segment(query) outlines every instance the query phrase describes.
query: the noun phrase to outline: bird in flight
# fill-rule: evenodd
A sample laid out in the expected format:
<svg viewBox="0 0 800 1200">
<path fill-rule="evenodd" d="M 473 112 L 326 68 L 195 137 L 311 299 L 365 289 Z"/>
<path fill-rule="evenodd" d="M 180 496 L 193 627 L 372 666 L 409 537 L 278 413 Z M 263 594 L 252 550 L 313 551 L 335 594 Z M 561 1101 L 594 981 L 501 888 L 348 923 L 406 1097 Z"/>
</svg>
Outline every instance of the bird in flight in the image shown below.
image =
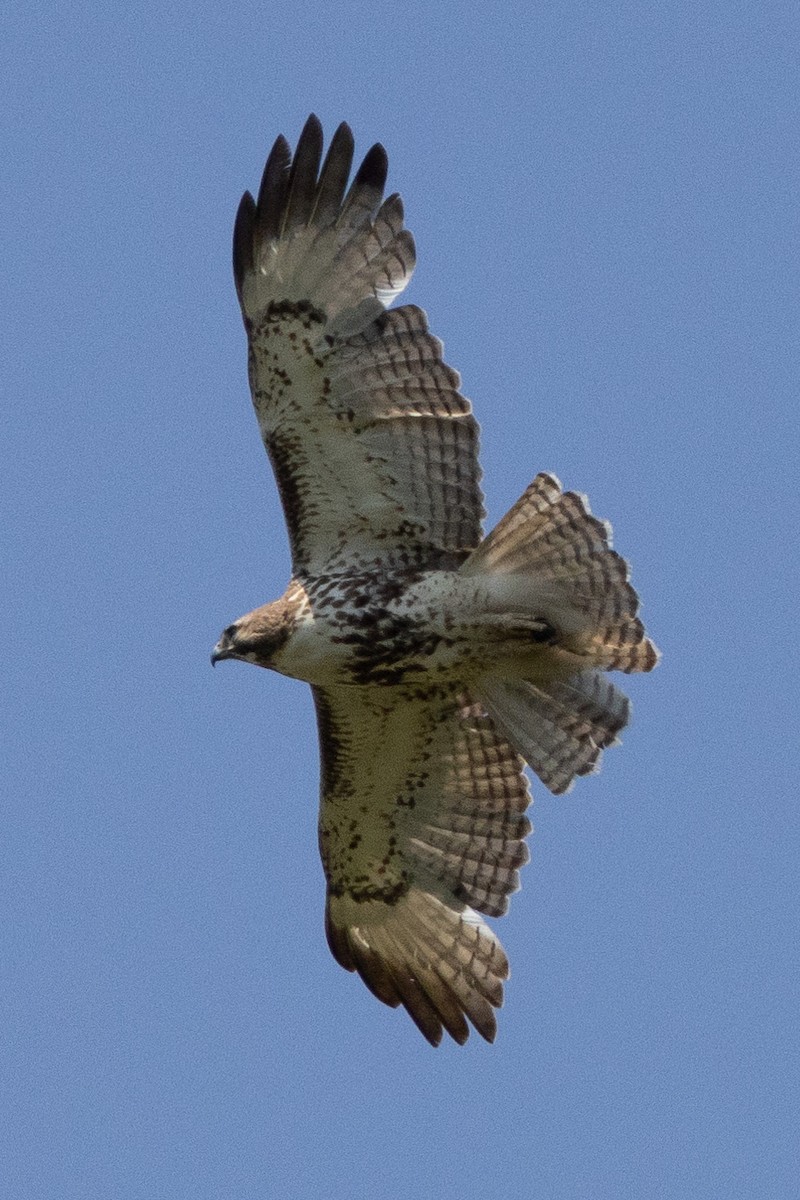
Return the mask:
<svg viewBox="0 0 800 1200">
<path fill-rule="evenodd" d="M 553 793 L 567 792 L 576 777 L 592 773 L 629 718 L 629 701 L 606 677 L 607 671 L 649 672 L 659 656 L 643 629 L 626 562 L 610 547 L 610 528 L 550 474 L 539 474 L 492 532 L 483 538 L 477 424 L 421 308 L 414 305 L 388 308 L 413 275 L 415 249 L 397 193 L 383 199 L 388 157 L 380 144 L 371 147 L 348 187 L 355 143 L 349 126 L 339 125 L 324 157 L 321 125 L 312 114 L 293 154 L 281 136 L 268 157 L 257 199 L 245 192 L 235 222 L 232 265 L 249 344 L 249 380 L 260 431 L 277 479 L 291 545 L 292 577 L 285 594 L 226 627 L 211 660 L 239 659 L 310 683 L 316 708 L 321 756 L 320 848 L 327 884 L 325 928 L 332 955 L 388 1006 L 403 1005 L 429 1043 L 439 1045 L 444 1031 L 463 1044 L 472 1026 L 492 1042 L 509 967 L 502 945 L 482 917 L 504 914 L 527 856 L 529 790 L 525 763 Z"/>
</svg>

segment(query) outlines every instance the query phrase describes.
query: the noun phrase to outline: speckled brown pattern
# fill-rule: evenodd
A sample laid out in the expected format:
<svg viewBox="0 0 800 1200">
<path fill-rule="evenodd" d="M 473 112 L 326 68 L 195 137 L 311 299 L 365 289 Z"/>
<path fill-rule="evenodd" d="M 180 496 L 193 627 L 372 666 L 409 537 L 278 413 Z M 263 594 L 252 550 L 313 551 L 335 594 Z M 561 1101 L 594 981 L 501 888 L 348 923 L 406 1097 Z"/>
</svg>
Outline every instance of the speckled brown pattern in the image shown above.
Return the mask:
<svg viewBox="0 0 800 1200">
<path fill-rule="evenodd" d="M 461 1044 L 472 1027 L 492 1041 L 509 961 L 483 917 L 503 915 L 527 857 L 529 792 L 524 761 L 557 793 L 591 770 L 628 720 L 628 701 L 605 679 L 604 670 L 649 671 L 658 655 L 644 633 L 626 563 L 610 547 L 610 528 L 592 516 L 584 499 L 542 474 L 484 542 L 477 424 L 421 308 L 411 305 L 385 311 L 410 280 L 417 256 L 398 195 L 383 198 L 388 158 L 379 144 L 369 151 L 348 188 L 354 141 L 348 126 L 339 126 L 323 161 L 322 128 L 311 116 L 293 153 L 279 137 L 267 161 L 257 199 L 244 194 L 234 232 L 234 276 L 248 338 L 250 386 L 259 428 L 278 482 L 291 544 L 293 576 L 284 597 L 249 613 L 225 629 L 211 659 L 239 658 L 311 683 L 319 724 L 322 772 L 319 841 L 327 882 L 325 928 L 333 955 L 387 1005 L 404 1007 L 432 1045 L 446 1032 Z"/>
</svg>

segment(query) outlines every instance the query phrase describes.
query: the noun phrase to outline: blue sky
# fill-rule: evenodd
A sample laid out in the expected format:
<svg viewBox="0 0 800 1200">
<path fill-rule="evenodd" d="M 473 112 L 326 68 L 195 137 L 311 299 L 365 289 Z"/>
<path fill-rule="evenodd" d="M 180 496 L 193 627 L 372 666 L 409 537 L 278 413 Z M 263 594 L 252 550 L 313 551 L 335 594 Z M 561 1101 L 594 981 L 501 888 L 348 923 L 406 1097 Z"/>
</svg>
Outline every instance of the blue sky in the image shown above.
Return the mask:
<svg viewBox="0 0 800 1200">
<path fill-rule="evenodd" d="M 3 261 L 3 503 L 7 718 L 0 902 L 0 1080 L 8 1193 L 31 1200 L 252 1200 L 444 1198 L 526 1200 L 796 1196 L 798 1172 L 797 785 L 796 546 L 798 12 L 790 2 L 418 4 L 142 3 L 16 6 L 0 38 Z M 257 186 L 266 152 L 279 131 L 294 141 L 312 108 L 327 130 L 348 119 L 361 153 L 380 138 L 418 243 L 419 267 L 405 298 L 424 306 L 480 417 L 489 521 L 497 520 L 538 470 L 553 470 L 612 522 L 665 660 L 655 675 L 630 681 L 636 720 L 599 775 L 558 799 L 536 784 L 531 864 L 500 932 L 514 969 L 496 1043 L 429 1048 L 403 1014 L 383 1008 L 329 957 L 322 930 L 323 882 L 316 849 L 317 747 L 311 700 L 304 685 L 234 664 L 211 673 L 208 654 L 224 624 L 284 589 L 289 561 L 281 513 L 247 395 L 244 339 L 230 274 L 229 237 L 240 192 Z"/>
</svg>

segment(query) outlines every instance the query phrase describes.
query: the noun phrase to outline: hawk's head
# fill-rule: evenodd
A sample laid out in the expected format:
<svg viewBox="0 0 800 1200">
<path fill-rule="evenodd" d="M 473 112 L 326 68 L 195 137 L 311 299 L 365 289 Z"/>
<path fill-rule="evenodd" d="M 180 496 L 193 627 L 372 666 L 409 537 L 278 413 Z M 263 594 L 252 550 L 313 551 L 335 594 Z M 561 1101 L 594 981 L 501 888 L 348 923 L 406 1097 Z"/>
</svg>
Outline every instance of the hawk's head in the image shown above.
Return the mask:
<svg viewBox="0 0 800 1200">
<path fill-rule="evenodd" d="M 224 630 L 211 655 L 212 666 L 224 659 L 237 659 L 267 668 L 276 669 L 276 656 L 285 645 L 296 623 L 296 616 L 284 598 L 254 610 L 240 618 Z"/>
</svg>

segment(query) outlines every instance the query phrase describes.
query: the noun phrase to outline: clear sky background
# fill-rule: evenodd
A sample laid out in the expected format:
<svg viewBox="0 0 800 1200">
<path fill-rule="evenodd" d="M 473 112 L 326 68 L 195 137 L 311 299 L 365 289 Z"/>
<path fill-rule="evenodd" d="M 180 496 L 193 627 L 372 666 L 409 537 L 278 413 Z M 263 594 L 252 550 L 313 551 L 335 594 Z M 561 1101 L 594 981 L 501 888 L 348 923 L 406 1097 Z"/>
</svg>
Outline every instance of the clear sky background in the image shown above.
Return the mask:
<svg viewBox="0 0 800 1200">
<path fill-rule="evenodd" d="M 423 3 L 91 3 L 16 5 L 0 35 L 2 437 L 5 754 L 0 881 L 0 1074 L 4 1194 L 29 1200 L 383 1200 L 789 1198 L 798 1195 L 797 681 L 798 91 L 800 20 L 795 2 Z M 536 784 L 531 863 L 500 932 L 514 968 L 496 1042 L 429 1048 L 404 1014 L 386 1009 L 330 958 L 322 932 L 323 882 L 316 848 L 317 746 L 306 686 L 234 663 L 211 672 L 208 655 L 224 624 L 282 591 L 290 569 L 283 520 L 247 394 L 244 338 L 230 274 L 230 231 L 241 191 L 257 187 L 266 153 L 279 131 L 294 141 L 312 108 L 329 133 L 346 118 L 362 153 L 382 139 L 418 245 L 419 267 L 406 297 L 426 308 L 481 422 L 489 520 L 497 520 L 538 470 L 553 470 L 613 523 L 665 661 L 654 675 L 630 680 L 636 720 L 599 775 L 558 799 Z"/>
</svg>

